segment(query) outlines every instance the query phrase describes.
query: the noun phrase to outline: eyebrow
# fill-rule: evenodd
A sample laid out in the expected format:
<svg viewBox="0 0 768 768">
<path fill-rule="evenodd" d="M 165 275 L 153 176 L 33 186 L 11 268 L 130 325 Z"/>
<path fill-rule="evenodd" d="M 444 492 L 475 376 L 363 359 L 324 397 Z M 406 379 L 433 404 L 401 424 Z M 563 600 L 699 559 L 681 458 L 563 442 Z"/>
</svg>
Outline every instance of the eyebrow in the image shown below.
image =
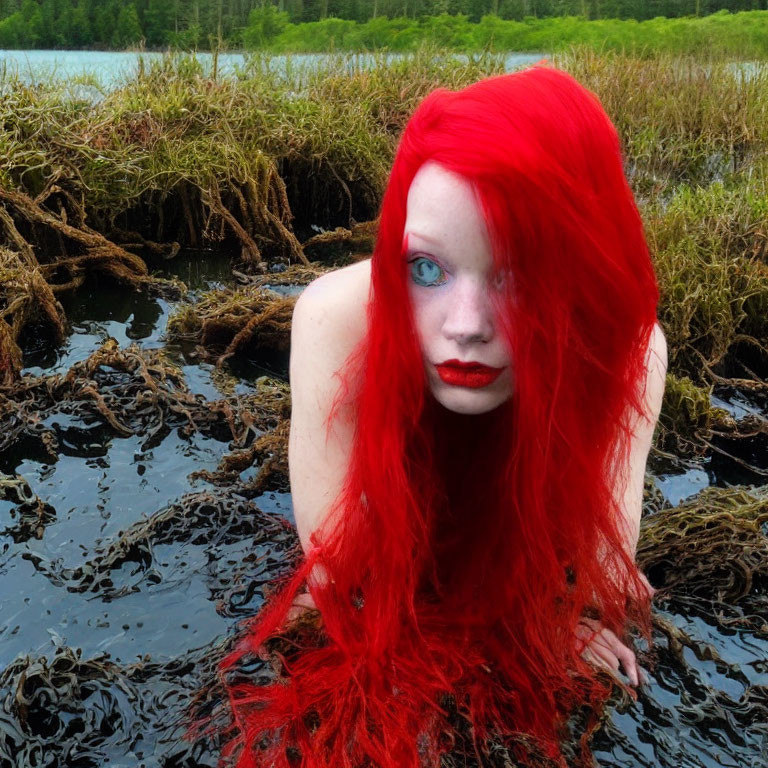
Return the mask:
<svg viewBox="0 0 768 768">
<path fill-rule="evenodd" d="M 408 243 L 410 247 L 410 237 L 415 237 L 419 239 L 427 242 L 438 247 L 442 247 L 442 244 L 440 240 L 431 236 L 420 233 L 413 231 L 408 232 L 405 236 L 409 241 Z"/>
</svg>

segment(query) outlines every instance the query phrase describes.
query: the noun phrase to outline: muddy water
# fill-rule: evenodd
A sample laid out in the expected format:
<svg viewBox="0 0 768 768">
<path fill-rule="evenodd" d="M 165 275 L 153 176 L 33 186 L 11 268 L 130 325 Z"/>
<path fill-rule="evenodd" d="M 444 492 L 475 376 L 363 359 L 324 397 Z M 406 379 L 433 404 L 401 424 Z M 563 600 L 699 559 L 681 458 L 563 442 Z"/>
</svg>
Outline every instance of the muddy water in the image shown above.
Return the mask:
<svg viewBox="0 0 768 768">
<path fill-rule="evenodd" d="M 196 692 L 210 680 L 212 667 L 240 620 L 259 609 L 262 585 L 287 565 L 294 544 L 290 495 L 276 489 L 249 499 L 190 476 L 195 470 L 214 469 L 231 444 L 225 432 L 175 429 L 151 440 L 145 433 L 120 438 L 99 419 L 81 419 L 63 409 L 45 413 L 43 421 L 59 438 L 59 460 L 53 463 L 32 444 L 21 443 L 0 457 L 0 472 L 22 475 L 47 511 L 42 526 L 24 529 L 18 500 L 0 500 L 0 766 L 215 766 L 217 746 L 203 739 L 195 745 L 184 740 L 185 713 Z M 689 768 L 768 767 L 768 724 L 754 715 L 768 708 L 768 632 L 729 626 L 721 619 L 737 617 L 744 609 L 674 594 L 657 601 L 658 627 L 669 621 L 686 641 L 674 644 L 660 628 L 656 634 L 658 662 L 637 702 L 617 702 L 594 743 L 600 766 Z M 225 385 L 211 365 L 196 362 L 188 349 L 166 343 L 164 333 L 173 303 L 92 282 L 64 301 L 73 333 L 59 350 L 31 334 L 25 341 L 27 374 L 64 373 L 111 337 L 123 348 L 134 342 L 146 349 L 162 349 L 181 367 L 188 388 L 206 402 L 253 392 L 261 376 L 286 377 L 286 359 L 242 361 Z M 656 486 L 673 505 L 707 486 L 765 482 L 723 459 L 681 465 L 654 465 Z M 186 254 L 163 266 L 197 290 L 231 280 L 226 258 Z M 720 393 L 722 405 L 732 410 L 760 407 L 734 393 Z M 133 531 L 132 548 L 120 551 L 116 544 L 125 530 Z M 768 599 L 763 591 L 752 601 L 768 619 Z"/>
</svg>

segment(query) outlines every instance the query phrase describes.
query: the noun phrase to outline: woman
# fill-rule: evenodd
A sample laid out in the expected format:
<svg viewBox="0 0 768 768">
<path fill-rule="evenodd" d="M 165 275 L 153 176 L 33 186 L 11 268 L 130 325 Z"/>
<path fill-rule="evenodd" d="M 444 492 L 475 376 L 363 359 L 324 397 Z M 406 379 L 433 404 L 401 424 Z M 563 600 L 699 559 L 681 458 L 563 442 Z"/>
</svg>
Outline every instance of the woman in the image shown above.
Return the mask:
<svg viewBox="0 0 768 768">
<path fill-rule="evenodd" d="M 322 277 L 307 288 L 295 306 L 292 336 L 291 379 L 293 406 L 289 453 L 293 503 L 305 560 L 283 590 L 264 609 L 225 668 L 258 649 L 303 607 L 318 606 L 324 639 L 286 663 L 287 678 L 265 687 L 243 683 L 230 691 L 238 737 L 229 746 L 244 766 L 432 766 L 450 746 L 449 701 L 470 724 L 479 759 L 487 742 L 526 733 L 549 757 L 558 759 L 565 720 L 576 707 L 602 703 L 610 689 L 596 667 L 623 668 L 633 685 L 639 681 L 634 654 L 623 641 L 631 624 L 648 634 L 650 588 L 634 564 L 645 465 L 663 391 L 667 352 L 655 313 L 658 291 L 637 208 L 624 176 L 617 134 L 595 97 L 564 72 L 541 66 L 480 82 L 457 92 L 435 91 L 420 105 L 404 130 L 382 205 L 379 234 L 373 258 Z"/>
</svg>

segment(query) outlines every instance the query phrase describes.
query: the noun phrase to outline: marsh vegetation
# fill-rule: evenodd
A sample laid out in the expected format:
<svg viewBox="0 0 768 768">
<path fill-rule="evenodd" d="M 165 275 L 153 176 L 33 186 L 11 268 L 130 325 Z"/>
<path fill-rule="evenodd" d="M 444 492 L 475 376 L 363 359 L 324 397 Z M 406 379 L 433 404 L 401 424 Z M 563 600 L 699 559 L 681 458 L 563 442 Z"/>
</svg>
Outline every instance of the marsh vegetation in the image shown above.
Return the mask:
<svg viewBox="0 0 768 768">
<path fill-rule="evenodd" d="M 33 49 L 119 50 L 139 46 L 154 50 L 264 49 L 283 52 L 393 51 L 412 52 L 425 43 L 463 51 L 557 51 L 574 44 L 585 44 L 596 48 L 653 52 L 728 54 L 741 57 L 765 56 L 768 39 L 761 29 L 765 22 L 765 0 L 527 0 L 261 0 L 174 0 L 173 4 L 155 0 L 104 0 L 0 0 L 0 48 Z"/>
<path fill-rule="evenodd" d="M 165 57 L 95 103 L 63 84 L 27 83 L 9 73 L 0 86 L 0 499 L 5 520 L 0 561 L 12 586 L 3 598 L 0 756 L 11 765 L 39 764 L 41 754 L 66 762 L 77 747 L 82 765 L 97 765 L 135 752 L 146 765 L 214 765 L 216 744 L 183 742 L 183 716 L 193 701 L 199 712 L 219 711 L 212 665 L 232 639 L 236 620 L 257 610 L 271 579 L 285 571 L 300 550 L 291 525 L 285 455 L 291 397 L 285 380 L 291 309 L 297 291 L 317 274 L 370 254 L 380 199 L 400 130 L 419 99 L 437 86 L 455 88 L 504 69 L 503 57 L 488 53 L 463 59 L 423 48 L 407 59 L 377 58 L 373 67 L 339 55 L 310 68 L 273 69 L 267 56 L 255 55 L 230 78 L 204 72 L 194 57 Z M 640 707 L 617 694 L 616 707 L 594 738 L 603 765 L 694 765 L 688 755 L 727 753 L 737 764 L 751 761 L 768 742 L 765 615 L 767 550 L 765 485 L 768 460 L 768 67 L 662 55 L 645 59 L 579 47 L 554 59 L 599 95 L 618 128 L 661 285 L 660 316 L 671 352 L 667 391 L 647 486 L 646 515 L 639 555 L 658 593 L 656 680 L 667 699 L 642 692 Z M 671 723 L 688 728 L 682 748 L 655 732 Z M 709 728 L 726 734 L 715 743 Z"/>
</svg>

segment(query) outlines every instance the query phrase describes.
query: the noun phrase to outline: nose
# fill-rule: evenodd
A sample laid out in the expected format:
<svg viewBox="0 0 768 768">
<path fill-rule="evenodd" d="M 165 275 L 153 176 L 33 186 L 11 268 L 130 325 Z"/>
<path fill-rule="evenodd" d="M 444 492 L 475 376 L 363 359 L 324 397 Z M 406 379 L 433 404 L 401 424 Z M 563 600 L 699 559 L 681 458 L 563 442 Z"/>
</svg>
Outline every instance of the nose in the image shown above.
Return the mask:
<svg viewBox="0 0 768 768">
<path fill-rule="evenodd" d="M 450 299 L 444 320 L 442 330 L 445 337 L 463 346 L 468 344 L 488 342 L 493 338 L 495 331 L 493 308 L 485 286 L 474 281 L 467 281 L 462 283 L 458 280 Z"/>
</svg>

